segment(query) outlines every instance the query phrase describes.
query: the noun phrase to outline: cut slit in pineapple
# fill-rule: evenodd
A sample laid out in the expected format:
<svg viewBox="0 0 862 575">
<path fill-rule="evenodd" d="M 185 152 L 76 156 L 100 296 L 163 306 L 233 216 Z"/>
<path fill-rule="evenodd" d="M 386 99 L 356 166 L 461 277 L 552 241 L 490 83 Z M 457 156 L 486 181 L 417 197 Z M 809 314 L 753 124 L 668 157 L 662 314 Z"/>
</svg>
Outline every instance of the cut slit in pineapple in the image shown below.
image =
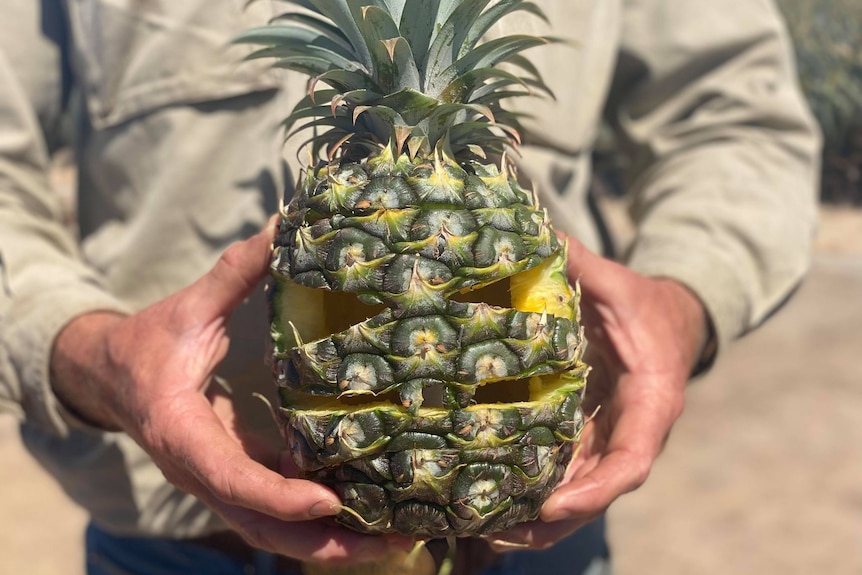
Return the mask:
<svg viewBox="0 0 862 575">
<path fill-rule="evenodd" d="M 566 275 L 567 243 L 560 250 L 537 266 L 501 279 L 456 290 L 448 297 L 453 301 L 468 303 L 485 303 L 494 306 L 528 312 L 546 313 L 575 321 L 580 297 L 580 293 L 569 286 Z M 285 309 L 274 308 L 276 324 L 282 326 L 280 330 L 285 349 L 294 346 L 298 343 L 291 338 L 292 334 L 286 327 L 289 321 L 295 326 L 303 341 L 313 341 L 341 331 L 374 317 L 387 308 L 382 304 L 370 305 L 362 302 L 358 294 L 305 287 L 291 281 L 278 278 L 281 297 L 274 299 L 274 303 L 286 306 Z"/>
<path fill-rule="evenodd" d="M 527 314 L 520 320 L 531 325 L 525 329 L 534 339 L 550 337 L 547 324 L 559 318 L 568 322 L 576 320 L 579 292 L 569 287 L 565 271 L 567 245 L 537 266 L 478 288 L 466 288 L 451 294 L 450 301 L 476 306 L 472 316 L 465 318 L 459 335 L 442 318 L 428 317 L 413 322 L 415 327 L 406 331 L 407 343 L 400 346 L 425 358 L 427 354 L 439 355 L 441 362 L 449 361 L 474 324 L 494 320 L 483 317 L 518 312 Z M 290 320 L 276 318 L 275 325 L 290 323 L 290 331 L 282 329 L 276 340 L 284 351 L 325 334 L 348 333 L 348 330 L 369 332 L 384 329 L 370 326 L 371 322 L 388 311 L 381 305 L 364 305 L 355 294 L 308 288 L 284 281 L 280 289 L 287 292 L 280 300 L 290 307 Z M 471 359 L 477 371 L 477 384 L 463 392 L 471 394 L 471 404 L 524 403 L 540 401 L 548 393 L 566 384 L 572 372 L 578 370 L 580 351 L 565 371 L 547 374 L 508 375 L 518 368 L 512 366 L 518 358 L 500 355 L 501 345 L 476 345 Z M 316 410 L 358 409 L 386 405 L 409 407 L 414 399 L 407 400 L 398 393 L 399 383 L 376 387 L 378 371 L 386 368 L 382 360 L 359 363 L 346 369 L 351 377 L 368 379 L 367 388 L 353 389 L 340 382 L 341 391 L 314 395 L 282 389 L 282 401 L 294 408 Z M 444 407 L 441 388 L 450 383 L 427 378 L 430 384 L 412 392 L 424 408 Z M 524 340 L 520 345 L 524 354 L 543 352 L 542 344 L 547 348 L 547 341 L 534 343 Z M 568 336 L 584 340 L 579 332 Z M 406 362 L 408 357 L 395 357 L 398 362 Z M 401 320 L 402 327 L 413 320 Z M 393 335 L 384 335 L 381 339 L 397 337 Z"/>
</svg>

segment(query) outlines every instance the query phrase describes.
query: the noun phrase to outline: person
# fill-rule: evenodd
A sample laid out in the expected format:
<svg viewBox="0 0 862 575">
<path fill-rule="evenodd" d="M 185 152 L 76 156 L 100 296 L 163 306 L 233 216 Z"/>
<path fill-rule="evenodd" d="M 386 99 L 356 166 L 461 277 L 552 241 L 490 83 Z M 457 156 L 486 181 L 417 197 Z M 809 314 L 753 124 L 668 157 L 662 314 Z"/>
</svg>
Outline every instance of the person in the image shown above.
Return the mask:
<svg viewBox="0 0 862 575">
<path fill-rule="evenodd" d="M 23 443 L 91 518 L 87 533 L 87 573 L 299 573 L 296 561 L 348 562 L 369 560 L 413 544 L 400 537 L 368 537 L 338 527 L 329 518 L 340 510 L 333 492 L 296 477 L 265 406 L 251 396 L 272 386 L 263 358 L 267 316 L 260 281 L 264 278 L 280 192 L 292 184 L 293 153 L 285 153 L 277 126 L 305 85 L 253 64 L 237 64 L 245 52 L 228 42 L 241 31 L 273 17 L 269 3 L 191 1 L 154 3 L 96 0 L 7 0 L 0 10 L 0 407 L 20 417 Z M 581 282 L 592 365 L 588 402 L 602 406 L 586 433 L 577 460 L 536 521 L 466 547 L 457 569 L 491 574 L 610 573 L 602 514 L 615 499 L 642 484 L 683 407 L 686 384 L 728 343 L 758 326 L 790 295 L 806 270 L 816 211 L 817 131 L 797 87 L 788 39 L 772 2 L 681 0 L 547 2 L 538 2 L 567 43 L 540 48 L 531 55 L 558 99 L 529 107 L 522 166 L 541 192 L 557 228 L 571 237 L 570 275 Z M 588 203 L 591 149 L 603 115 L 616 129 L 631 163 L 629 189 L 638 236 L 620 262 L 604 257 Z M 78 234 L 70 232 L 49 182 L 50 154 L 61 145 L 64 117 L 76 118 L 74 144 L 79 174 Z"/>
</svg>

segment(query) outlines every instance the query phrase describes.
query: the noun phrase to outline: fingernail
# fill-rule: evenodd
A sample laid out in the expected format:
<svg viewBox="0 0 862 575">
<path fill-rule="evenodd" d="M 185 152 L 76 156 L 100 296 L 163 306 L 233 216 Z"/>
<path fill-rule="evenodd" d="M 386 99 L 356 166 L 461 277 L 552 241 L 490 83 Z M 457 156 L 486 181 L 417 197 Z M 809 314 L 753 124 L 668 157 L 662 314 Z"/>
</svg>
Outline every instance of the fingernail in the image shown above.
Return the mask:
<svg viewBox="0 0 862 575">
<path fill-rule="evenodd" d="M 375 561 L 385 557 L 393 551 L 388 547 L 387 543 L 381 539 L 372 538 L 371 540 L 361 543 L 355 551 L 354 557 L 359 563 L 366 562 Z"/>
<path fill-rule="evenodd" d="M 313 505 L 309 510 L 309 515 L 313 517 L 323 517 L 336 515 L 341 512 L 342 506 L 325 500 L 321 500 Z"/>
<path fill-rule="evenodd" d="M 576 515 L 566 510 L 557 510 L 559 511 L 547 512 L 543 512 L 541 516 L 542 520 L 546 522 L 553 522 L 568 521 L 573 519 Z"/>
<path fill-rule="evenodd" d="M 529 544 L 510 541 L 499 539 L 494 539 L 489 541 L 490 544 L 494 546 L 511 549 L 526 549 L 530 547 Z"/>
<path fill-rule="evenodd" d="M 395 534 L 388 534 L 383 536 L 389 546 L 400 551 L 409 552 L 413 550 L 416 544 L 414 540 L 410 538 Z"/>
</svg>

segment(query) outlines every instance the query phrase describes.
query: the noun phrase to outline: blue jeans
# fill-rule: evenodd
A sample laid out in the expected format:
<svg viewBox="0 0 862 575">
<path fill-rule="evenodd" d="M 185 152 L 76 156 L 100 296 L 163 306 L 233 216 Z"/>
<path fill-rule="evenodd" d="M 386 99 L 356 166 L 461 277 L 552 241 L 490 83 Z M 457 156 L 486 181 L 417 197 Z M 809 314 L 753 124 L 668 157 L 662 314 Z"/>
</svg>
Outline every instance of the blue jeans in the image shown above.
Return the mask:
<svg viewBox="0 0 862 575">
<path fill-rule="evenodd" d="M 518 551 L 503 554 L 500 561 L 494 566 L 484 571 L 481 575 L 612 575 L 609 550 L 605 536 L 605 517 L 603 516 L 561 541 L 551 548 L 543 551 Z"/>
<path fill-rule="evenodd" d="M 124 537 L 112 535 L 90 523 L 86 532 L 86 553 L 87 575 L 302 575 L 298 573 L 278 572 L 274 555 L 261 551 L 255 553 L 252 565 L 209 548 L 180 540 L 151 538 Z M 545 551 L 518 551 L 504 554 L 498 564 L 484 571 L 481 575 L 611 575 L 609 555 L 604 535 L 604 517 Z"/>
</svg>

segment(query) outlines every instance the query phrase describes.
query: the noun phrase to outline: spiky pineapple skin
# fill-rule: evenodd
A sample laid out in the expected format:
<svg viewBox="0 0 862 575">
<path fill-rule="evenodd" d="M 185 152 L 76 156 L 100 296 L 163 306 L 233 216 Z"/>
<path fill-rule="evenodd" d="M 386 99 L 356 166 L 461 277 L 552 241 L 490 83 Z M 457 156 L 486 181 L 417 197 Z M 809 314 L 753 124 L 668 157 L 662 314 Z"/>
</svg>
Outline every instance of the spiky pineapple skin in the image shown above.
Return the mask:
<svg viewBox="0 0 862 575">
<path fill-rule="evenodd" d="M 564 273 L 565 257 L 545 213 L 505 170 L 473 163 L 463 167 L 439 157 L 420 159 L 384 154 L 354 163 L 333 163 L 309 170 L 282 220 L 273 255 L 273 302 L 274 370 L 281 393 L 281 425 L 302 476 L 331 486 L 346 504 L 339 521 L 367 534 L 394 532 L 425 538 L 483 535 L 538 517 L 542 504 L 564 475 L 584 422 L 581 404 L 587 368 L 580 361 L 585 342 L 577 322 L 577 295 L 561 289 L 558 315 L 457 300 L 458 293 L 522 273 L 552 260 Z M 355 293 L 368 307 L 368 319 L 297 346 L 289 328 L 292 284 L 310 288 Z M 473 406 L 475 389 L 490 380 L 515 379 L 541 384 L 542 377 L 559 377 L 559 385 L 538 400 Z M 423 392 L 434 386 L 443 389 L 442 407 L 422 408 Z M 387 393 L 399 399 L 351 407 L 338 402 L 351 397 L 372 400 Z"/>
<path fill-rule="evenodd" d="M 353 411 L 334 411 L 325 413 L 289 408 L 283 409 L 284 430 L 296 462 L 306 477 L 334 488 L 350 512 L 341 513 L 339 521 L 366 534 L 396 532 L 415 537 L 476 536 L 497 532 L 537 517 L 545 500 L 563 477 L 584 419 L 580 406 L 584 378 L 582 373 L 571 373 L 572 382 L 547 402 L 426 410 L 413 415 L 405 408 L 382 406 Z"/>
</svg>

